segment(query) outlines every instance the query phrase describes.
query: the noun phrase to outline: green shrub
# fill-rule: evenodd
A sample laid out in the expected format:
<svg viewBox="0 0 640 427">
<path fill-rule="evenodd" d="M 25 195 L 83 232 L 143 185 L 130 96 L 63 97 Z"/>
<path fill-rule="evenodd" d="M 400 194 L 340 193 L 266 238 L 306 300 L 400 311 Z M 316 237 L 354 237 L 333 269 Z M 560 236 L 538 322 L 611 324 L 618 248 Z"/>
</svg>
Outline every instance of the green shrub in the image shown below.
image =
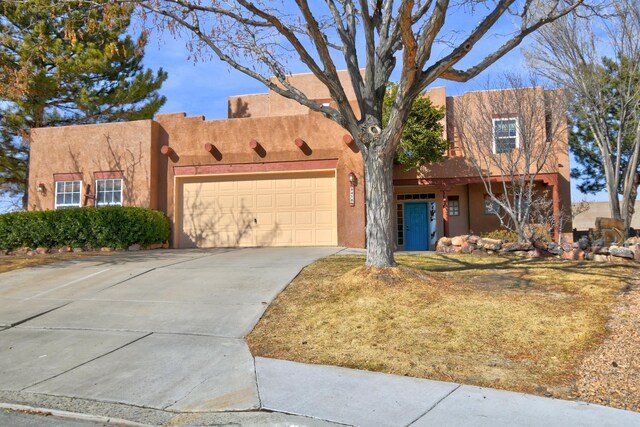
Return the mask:
<svg viewBox="0 0 640 427">
<path fill-rule="evenodd" d="M 497 229 L 489 232 L 481 233 L 480 237 L 493 239 L 497 240 L 501 240 L 504 242 L 518 242 L 518 236 L 516 232 L 510 230 L 504 229 Z"/>
<path fill-rule="evenodd" d="M 98 208 L 80 208 L 46 211 L 19 212 L 0 215 L 0 249 L 14 249 L 20 247 L 54 247 L 68 245 L 75 247 L 87 247 L 94 248 L 101 247 L 124 248 L 136 243 L 146 246 L 157 243 L 162 243 L 169 239 L 170 231 L 169 221 L 162 212 L 143 208 L 114 206 Z"/>
</svg>

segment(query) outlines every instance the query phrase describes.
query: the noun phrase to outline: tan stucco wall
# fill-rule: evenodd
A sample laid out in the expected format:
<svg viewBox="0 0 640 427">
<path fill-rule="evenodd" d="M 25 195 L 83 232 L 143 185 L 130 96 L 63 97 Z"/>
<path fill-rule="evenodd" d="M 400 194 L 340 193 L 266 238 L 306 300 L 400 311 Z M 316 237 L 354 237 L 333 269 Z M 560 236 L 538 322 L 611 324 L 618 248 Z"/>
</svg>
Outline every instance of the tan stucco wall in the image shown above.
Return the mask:
<svg viewBox="0 0 640 427">
<path fill-rule="evenodd" d="M 264 117 L 206 121 L 201 117 L 185 117 L 181 114 L 159 115 L 156 119 L 160 127 L 160 145 L 168 145 L 175 151 L 170 157 L 161 156 L 160 182 L 166 182 L 166 192 L 160 191 L 161 197 L 160 206 L 173 221 L 175 210 L 174 202 L 175 190 L 175 168 L 183 166 L 256 164 L 276 162 L 301 162 L 309 160 L 337 159 L 337 185 L 338 245 L 356 247 L 364 247 L 364 193 L 362 159 L 359 153 L 353 151 L 341 140 L 346 131 L 317 114 L 282 117 Z M 349 185 L 348 176 L 351 171 L 355 173 L 360 184 L 356 188 L 356 207 L 350 208 L 349 203 Z M 203 149 L 205 143 L 213 144 L 217 150 L 217 157 Z M 253 138 L 259 142 L 262 154 L 252 149 L 248 144 Z M 295 145 L 295 138 L 302 138 L 307 144 L 306 152 Z M 167 198 L 162 198 L 163 192 Z"/>
<path fill-rule="evenodd" d="M 157 126 L 150 120 L 123 123 L 117 123 L 33 129 L 30 149 L 29 210 L 37 210 L 54 209 L 55 188 L 54 183 L 54 174 L 65 173 L 82 173 L 83 188 L 82 206 L 94 206 L 94 199 L 86 196 L 95 193 L 95 172 L 122 171 L 124 176 L 123 185 L 123 205 L 156 208 L 155 185 L 157 181 L 151 148 Z M 41 183 L 45 184 L 46 192 L 38 193 L 37 186 Z"/>
</svg>

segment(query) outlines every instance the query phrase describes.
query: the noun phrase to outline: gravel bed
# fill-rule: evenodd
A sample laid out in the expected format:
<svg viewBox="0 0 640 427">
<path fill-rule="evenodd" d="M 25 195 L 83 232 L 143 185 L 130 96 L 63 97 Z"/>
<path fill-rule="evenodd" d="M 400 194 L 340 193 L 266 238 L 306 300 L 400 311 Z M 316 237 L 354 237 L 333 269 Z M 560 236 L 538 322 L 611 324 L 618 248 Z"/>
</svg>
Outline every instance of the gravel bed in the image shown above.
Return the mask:
<svg viewBox="0 0 640 427">
<path fill-rule="evenodd" d="M 579 367 L 575 398 L 589 402 L 640 412 L 640 280 L 621 296 L 619 301 L 612 310 L 612 318 L 607 324 L 610 334 L 596 351 L 584 359 Z"/>
</svg>

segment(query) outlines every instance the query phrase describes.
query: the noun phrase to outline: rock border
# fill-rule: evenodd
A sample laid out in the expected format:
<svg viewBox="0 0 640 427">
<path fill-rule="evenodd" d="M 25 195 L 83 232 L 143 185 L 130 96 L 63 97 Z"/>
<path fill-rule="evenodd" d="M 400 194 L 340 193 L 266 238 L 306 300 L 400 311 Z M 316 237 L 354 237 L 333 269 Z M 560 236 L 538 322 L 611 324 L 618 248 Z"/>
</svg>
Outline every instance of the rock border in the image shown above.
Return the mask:
<svg viewBox="0 0 640 427">
<path fill-rule="evenodd" d="M 640 262 L 640 237 L 634 237 L 627 239 L 624 244 L 620 245 L 613 244 L 606 246 L 603 240 L 590 241 L 585 237 L 573 243 L 563 242 L 559 244 L 542 242 L 543 241 L 521 243 L 507 242 L 497 239 L 485 238 L 475 235 L 461 235 L 453 237 L 443 237 L 438 240 L 436 247 L 436 252 L 443 253 L 482 254 L 497 254 L 536 258 L 541 257 L 553 257 L 570 260 L 582 260 L 602 262 L 621 261 L 631 261 Z"/>
<path fill-rule="evenodd" d="M 169 249 L 170 245 L 168 240 L 164 243 L 157 243 L 146 246 L 139 244 L 130 245 L 127 249 L 107 247 L 95 248 L 90 248 L 74 247 L 67 245 L 59 247 L 45 248 L 47 247 L 39 247 L 35 248 L 25 247 L 18 248 L 14 250 L 0 250 L 0 256 L 25 255 L 34 256 L 55 254 L 84 252 L 105 252 L 128 251 L 153 250 L 162 249 Z"/>
</svg>

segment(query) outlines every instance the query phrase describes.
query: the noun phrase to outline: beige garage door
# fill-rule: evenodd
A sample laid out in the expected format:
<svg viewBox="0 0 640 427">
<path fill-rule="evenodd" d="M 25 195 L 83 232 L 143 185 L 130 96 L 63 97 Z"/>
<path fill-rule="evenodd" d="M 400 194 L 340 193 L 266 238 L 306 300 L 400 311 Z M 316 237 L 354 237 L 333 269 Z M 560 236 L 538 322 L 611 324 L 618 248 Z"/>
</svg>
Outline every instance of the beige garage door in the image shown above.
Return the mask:
<svg viewBox="0 0 640 427">
<path fill-rule="evenodd" d="M 337 245 L 337 220 L 335 171 L 225 176 L 186 178 L 181 185 L 182 208 L 181 217 L 180 247 L 284 246 Z"/>
</svg>

